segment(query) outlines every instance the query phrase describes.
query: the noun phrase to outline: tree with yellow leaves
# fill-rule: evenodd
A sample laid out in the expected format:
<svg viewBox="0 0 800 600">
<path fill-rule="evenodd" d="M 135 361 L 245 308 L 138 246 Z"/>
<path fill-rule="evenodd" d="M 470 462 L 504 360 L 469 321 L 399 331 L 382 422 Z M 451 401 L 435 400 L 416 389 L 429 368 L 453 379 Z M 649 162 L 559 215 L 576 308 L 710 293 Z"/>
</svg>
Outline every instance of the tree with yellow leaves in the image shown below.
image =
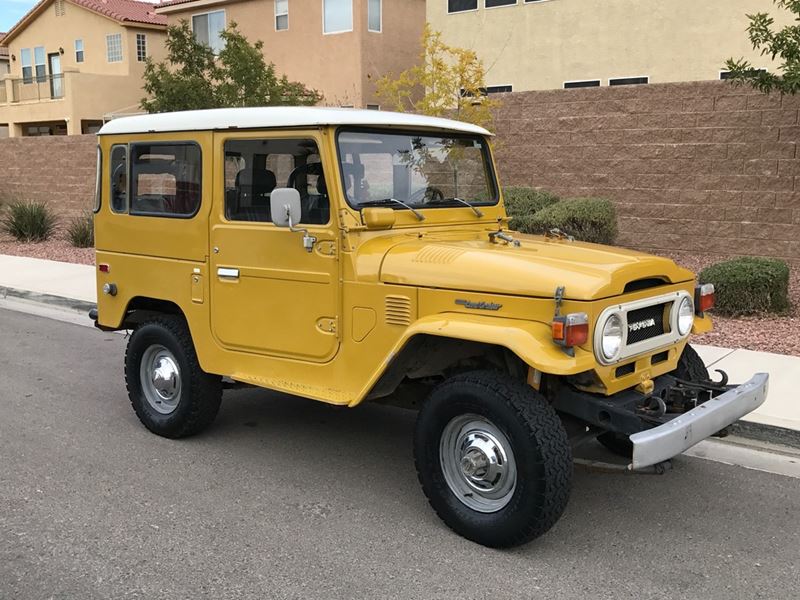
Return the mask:
<svg viewBox="0 0 800 600">
<path fill-rule="evenodd" d="M 447 45 L 441 39 L 441 33 L 432 29 L 426 24 L 422 40 L 422 49 L 419 63 L 403 72 L 395 79 L 388 74 L 377 81 L 377 94 L 384 105 L 400 112 L 410 112 L 440 117 L 448 117 L 490 128 L 492 121 L 492 109 L 499 106 L 499 102 L 488 97 L 485 93 L 485 67 L 474 51 Z"/>
</svg>

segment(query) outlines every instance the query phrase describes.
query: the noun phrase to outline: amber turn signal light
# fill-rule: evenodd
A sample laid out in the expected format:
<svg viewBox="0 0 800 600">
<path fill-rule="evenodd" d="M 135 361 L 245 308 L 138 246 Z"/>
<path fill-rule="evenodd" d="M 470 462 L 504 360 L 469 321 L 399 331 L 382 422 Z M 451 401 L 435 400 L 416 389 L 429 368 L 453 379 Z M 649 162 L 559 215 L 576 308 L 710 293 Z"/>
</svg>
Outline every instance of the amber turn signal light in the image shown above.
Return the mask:
<svg viewBox="0 0 800 600">
<path fill-rule="evenodd" d="M 697 285 L 695 291 L 695 305 L 697 314 L 701 315 L 705 312 L 713 308 L 715 303 L 715 289 L 713 284 L 707 283 L 708 284 Z"/>
<path fill-rule="evenodd" d="M 586 313 L 572 313 L 562 316 L 556 316 L 552 322 L 552 335 L 554 342 L 562 346 L 567 347 L 579 346 L 587 342 L 589 333 L 588 316 Z"/>
</svg>

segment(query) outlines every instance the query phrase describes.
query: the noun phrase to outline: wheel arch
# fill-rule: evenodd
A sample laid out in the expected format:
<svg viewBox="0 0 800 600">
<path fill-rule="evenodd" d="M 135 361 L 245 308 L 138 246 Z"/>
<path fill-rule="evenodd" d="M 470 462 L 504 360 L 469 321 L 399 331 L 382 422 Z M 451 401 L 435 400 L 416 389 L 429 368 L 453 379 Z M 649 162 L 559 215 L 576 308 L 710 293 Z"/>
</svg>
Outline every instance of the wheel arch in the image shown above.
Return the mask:
<svg viewBox="0 0 800 600">
<path fill-rule="evenodd" d="M 497 356 L 504 356 L 503 363 L 507 365 L 516 361 L 524 368 L 529 367 L 554 375 L 567 375 L 576 374 L 593 368 L 595 361 L 591 353 L 577 347 L 574 357 L 569 355 L 553 343 L 549 325 L 532 321 L 449 313 L 425 317 L 417 321 L 409 327 L 382 364 L 382 368 L 374 376 L 358 400 L 350 405 L 355 405 L 366 399 L 374 399 L 384 397 L 392 393 L 409 374 L 424 375 L 417 365 L 424 359 L 435 355 L 437 362 L 426 366 L 429 370 L 441 367 L 464 358 L 477 356 L 476 351 L 485 350 L 491 362 L 497 362 Z"/>
</svg>

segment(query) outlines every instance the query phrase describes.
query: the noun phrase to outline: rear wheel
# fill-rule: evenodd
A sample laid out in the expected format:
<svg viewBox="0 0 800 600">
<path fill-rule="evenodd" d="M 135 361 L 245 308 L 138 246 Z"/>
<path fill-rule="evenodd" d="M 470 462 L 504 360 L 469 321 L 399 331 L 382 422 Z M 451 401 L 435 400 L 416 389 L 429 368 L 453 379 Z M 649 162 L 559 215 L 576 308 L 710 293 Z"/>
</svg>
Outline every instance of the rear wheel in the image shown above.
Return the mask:
<svg viewBox="0 0 800 600">
<path fill-rule="evenodd" d="M 125 359 L 125 373 L 127 389 L 132 406 L 140 421 L 152 432 L 168 438 L 179 438 L 198 433 L 212 423 L 218 411 L 222 395 L 221 377 L 205 373 L 200 367 L 186 321 L 179 317 L 166 315 L 144 323 L 135 330 L 128 343 Z"/>
<path fill-rule="evenodd" d="M 522 544 L 544 534 L 561 516 L 568 502 L 572 475 L 572 458 L 566 432 L 557 414 L 541 395 L 528 386 L 511 380 L 506 374 L 478 371 L 453 377 L 436 388 L 419 412 L 414 440 L 415 462 L 423 490 L 437 514 L 455 532 L 475 542 L 492 547 L 507 547 Z"/>
<path fill-rule="evenodd" d="M 704 363 L 698 354 L 691 346 L 687 344 L 678 362 L 677 368 L 672 374 L 679 379 L 691 382 L 699 382 L 707 380 L 710 378 L 708 371 Z M 627 435 L 613 432 L 608 432 L 602 434 L 597 437 L 598 441 L 605 447 L 613 453 L 626 458 L 632 457 L 633 449 L 633 445 Z"/>
</svg>

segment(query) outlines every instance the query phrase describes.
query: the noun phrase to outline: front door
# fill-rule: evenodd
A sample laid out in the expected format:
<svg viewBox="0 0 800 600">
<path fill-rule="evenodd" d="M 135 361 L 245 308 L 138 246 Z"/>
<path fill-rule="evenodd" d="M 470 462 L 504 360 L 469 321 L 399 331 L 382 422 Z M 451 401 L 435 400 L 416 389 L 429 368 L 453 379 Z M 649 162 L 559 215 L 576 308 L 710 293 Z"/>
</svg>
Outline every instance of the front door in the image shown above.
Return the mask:
<svg viewBox="0 0 800 600">
<path fill-rule="evenodd" d="M 318 132 L 272 134 L 215 134 L 214 210 L 211 219 L 211 312 L 212 330 L 219 344 L 230 350 L 324 362 L 333 357 L 338 349 L 340 287 L 339 281 L 338 240 L 324 175 L 333 167 L 322 164 L 319 149 L 321 143 Z M 310 252 L 303 247 L 303 234 L 272 225 L 269 205 L 271 192 L 277 187 L 294 187 L 300 191 L 303 207 L 302 224 L 317 240 Z"/>
<path fill-rule="evenodd" d="M 59 53 L 48 54 L 48 59 L 50 75 L 50 92 L 51 98 L 62 98 L 64 94 L 63 91 L 63 74 L 61 68 L 60 57 Z"/>
</svg>

